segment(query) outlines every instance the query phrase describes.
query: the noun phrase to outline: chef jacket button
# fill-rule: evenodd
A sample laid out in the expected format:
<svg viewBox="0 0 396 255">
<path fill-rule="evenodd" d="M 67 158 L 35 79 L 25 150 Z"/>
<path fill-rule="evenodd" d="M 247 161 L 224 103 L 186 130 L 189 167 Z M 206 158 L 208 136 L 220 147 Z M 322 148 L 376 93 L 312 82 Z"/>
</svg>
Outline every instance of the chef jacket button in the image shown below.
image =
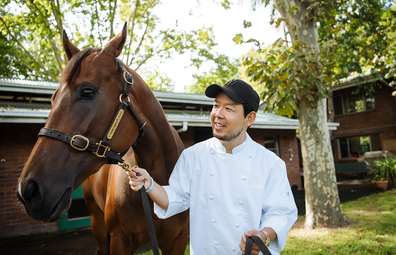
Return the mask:
<svg viewBox="0 0 396 255">
<path fill-rule="evenodd" d="M 236 251 L 235 247 L 234 249 L 233 247 L 232 251 Z"/>
<path fill-rule="evenodd" d="M 211 222 L 214 223 L 216 222 L 213 218 Z"/>
<path fill-rule="evenodd" d="M 252 155 L 249 155 L 249 158 L 252 158 Z"/>
<path fill-rule="evenodd" d="M 243 176 L 242 179 L 245 180 L 246 180 L 246 176 Z"/>
<path fill-rule="evenodd" d="M 211 201 L 212 200 L 214 199 L 214 196 L 211 196 L 209 197 Z"/>
<path fill-rule="evenodd" d="M 240 224 L 237 224 L 235 225 L 237 229 L 238 228 L 240 227 Z"/>
<path fill-rule="evenodd" d="M 218 242 L 216 241 L 215 240 L 214 245 L 218 245 Z"/>
<path fill-rule="evenodd" d="M 239 202 L 240 205 L 243 205 L 243 201 L 241 199 Z"/>
<path fill-rule="evenodd" d="M 210 176 L 214 176 L 214 173 L 210 173 Z"/>
</svg>

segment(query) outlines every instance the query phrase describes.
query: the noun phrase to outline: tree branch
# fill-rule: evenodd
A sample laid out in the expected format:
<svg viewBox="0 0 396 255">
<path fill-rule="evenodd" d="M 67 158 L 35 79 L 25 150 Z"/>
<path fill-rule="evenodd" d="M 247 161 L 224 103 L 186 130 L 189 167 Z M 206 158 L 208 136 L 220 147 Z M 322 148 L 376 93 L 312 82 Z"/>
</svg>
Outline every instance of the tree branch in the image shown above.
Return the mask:
<svg viewBox="0 0 396 255">
<path fill-rule="evenodd" d="M 40 64 L 21 44 L 16 37 L 12 34 L 7 25 L 1 16 L 0 19 L 3 23 L 8 33 L 12 38 L 18 45 L 28 56 L 31 59 L 41 68 L 45 71 L 46 75 L 52 78 L 54 82 L 58 80 Z"/>
<path fill-rule="evenodd" d="M 62 64 L 62 60 L 58 52 L 59 52 L 59 49 L 58 49 L 54 40 L 53 34 L 49 24 L 52 23 L 48 20 L 48 16 L 45 15 L 38 7 L 34 2 L 33 0 L 30 0 L 30 2 L 34 7 L 34 8 L 39 14 L 46 22 L 45 24 L 47 28 L 50 32 L 48 35 L 50 40 L 52 50 L 53 50 L 58 67 L 61 72 L 63 71 Z M 55 17 L 55 19 L 57 22 L 58 23 L 57 16 L 55 13 L 56 12 L 55 7 L 52 0 L 51 2 L 50 0 L 51 6 L 51 10 Z M 59 28 L 58 26 L 59 24 L 56 24 L 55 27 Z M 62 26 L 61 23 L 60 24 L 60 26 Z M 61 32 L 60 35 L 62 34 Z"/>
<path fill-rule="evenodd" d="M 117 0 L 115 0 L 115 2 L 114 7 L 112 12 L 110 8 L 110 37 L 111 39 L 114 35 L 114 30 L 113 25 L 114 21 L 115 13 L 117 6 Z M 110 3 L 109 1 L 109 5 L 110 7 Z"/>
<path fill-rule="evenodd" d="M 146 27 L 141 39 L 140 42 L 133 55 L 135 56 L 140 50 L 140 48 L 142 44 L 145 39 L 145 36 L 148 30 L 150 18 L 150 15 L 148 15 L 146 23 Z M 134 60 L 134 58 L 133 56 L 129 65 L 131 65 L 133 60 Z"/>
<path fill-rule="evenodd" d="M 127 59 L 126 63 L 129 63 L 130 49 L 133 40 L 134 34 L 134 29 L 136 16 L 137 10 L 139 6 L 139 0 L 136 0 L 135 4 L 135 8 L 129 20 L 131 21 L 132 18 L 132 22 L 131 33 L 127 50 L 128 54 L 127 55 Z"/>
</svg>

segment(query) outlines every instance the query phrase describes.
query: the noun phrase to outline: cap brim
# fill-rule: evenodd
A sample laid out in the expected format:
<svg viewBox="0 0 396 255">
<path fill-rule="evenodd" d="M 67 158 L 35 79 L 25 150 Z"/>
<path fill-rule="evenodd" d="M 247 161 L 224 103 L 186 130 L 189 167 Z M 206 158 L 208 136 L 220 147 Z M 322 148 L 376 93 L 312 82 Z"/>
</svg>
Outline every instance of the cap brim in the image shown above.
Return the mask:
<svg viewBox="0 0 396 255">
<path fill-rule="evenodd" d="M 217 84 L 213 84 L 209 86 L 208 86 L 206 90 L 205 91 L 205 95 L 210 98 L 216 98 L 219 93 L 223 92 L 232 100 L 236 102 L 242 103 L 246 103 L 246 101 L 242 99 L 242 98 L 232 91 L 224 87 Z"/>
</svg>

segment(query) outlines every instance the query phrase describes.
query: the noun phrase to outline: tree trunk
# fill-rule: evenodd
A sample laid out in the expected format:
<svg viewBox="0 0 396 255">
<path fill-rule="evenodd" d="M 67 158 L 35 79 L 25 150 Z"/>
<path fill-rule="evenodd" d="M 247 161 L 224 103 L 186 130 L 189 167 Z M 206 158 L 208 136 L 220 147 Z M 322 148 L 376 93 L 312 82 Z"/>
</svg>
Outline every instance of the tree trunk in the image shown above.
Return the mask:
<svg viewBox="0 0 396 255">
<path fill-rule="evenodd" d="M 305 227 L 309 229 L 316 227 L 335 227 L 344 225 L 350 221 L 341 209 L 336 179 L 333 155 L 331 147 L 326 114 L 326 103 L 325 99 L 321 99 L 316 108 L 307 108 L 302 101 L 299 105 L 299 120 L 301 144 L 302 154 L 304 166 L 304 179 L 306 215 Z"/>
<path fill-rule="evenodd" d="M 325 99 L 318 99 L 313 103 L 314 107 L 308 107 L 305 103 L 305 98 L 300 98 L 298 116 L 299 120 L 301 144 L 304 168 L 304 176 L 306 215 L 305 227 L 309 229 L 317 227 L 334 227 L 344 225 L 350 221 L 341 208 L 336 181 L 334 161 L 327 122 L 326 105 Z M 319 38 L 314 16 L 315 10 L 307 11 L 307 7 L 313 3 L 309 1 L 293 0 L 274 0 L 277 9 L 281 15 L 287 22 L 288 29 L 291 33 L 291 37 L 293 43 L 297 40 L 305 43 L 315 51 L 319 53 L 319 45 L 317 42 Z M 311 89 L 318 89 L 314 84 L 304 84 Z"/>
</svg>

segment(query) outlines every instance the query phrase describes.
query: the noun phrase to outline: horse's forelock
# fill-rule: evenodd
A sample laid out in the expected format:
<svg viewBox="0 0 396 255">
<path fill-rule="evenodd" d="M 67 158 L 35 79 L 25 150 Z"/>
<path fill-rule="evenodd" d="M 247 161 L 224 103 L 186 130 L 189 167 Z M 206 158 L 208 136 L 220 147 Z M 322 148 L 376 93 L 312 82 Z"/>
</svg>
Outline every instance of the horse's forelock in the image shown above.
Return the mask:
<svg viewBox="0 0 396 255">
<path fill-rule="evenodd" d="M 70 84 L 77 73 L 79 71 L 82 61 L 93 52 L 97 52 L 101 50 L 102 49 L 92 48 L 87 48 L 82 51 L 79 52 L 72 57 L 66 67 L 61 76 L 61 83 L 65 82 L 68 84 Z"/>
</svg>

